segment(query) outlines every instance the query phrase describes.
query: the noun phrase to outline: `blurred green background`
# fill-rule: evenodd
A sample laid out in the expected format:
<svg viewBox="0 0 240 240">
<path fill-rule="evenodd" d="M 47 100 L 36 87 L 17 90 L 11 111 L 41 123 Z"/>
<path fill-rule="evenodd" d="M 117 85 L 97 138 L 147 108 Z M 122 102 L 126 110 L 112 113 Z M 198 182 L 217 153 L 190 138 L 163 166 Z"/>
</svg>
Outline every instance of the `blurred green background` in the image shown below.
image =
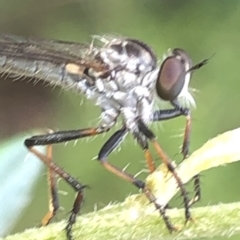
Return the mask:
<svg viewBox="0 0 240 240">
<path fill-rule="evenodd" d="M 169 48 L 180 47 L 187 50 L 194 62 L 198 62 L 215 54 L 206 66 L 195 73 L 190 84 L 194 88 L 198 90 L 194 95 L 198 108 L 193 110 L 193 126 L 191 140 L 191 153 L 198 148 L 209 139 L 225 131 L 239 127 L 240 123 L 239 98 L 240 80 L 239 66 L 240 52 L 240 1 L 234 0 L 230 1 L 164 0 L 130 0 L 126 1 L 96 0 L 0 0 L 0 32 L 45 38 L 61 39 L 78 42 L 91 42 L 90 35 L 107 33 L 124 35 L 139 39 L 147 43 L 154 49 L 160 60 L 162 56 Z M 42 129 L 67 130 L 95 126 L 99 119 L 100 110 L 82 96 L 78 96 L 74 93 L 50 88 L 40 83 L 35 86 L 25 81 L 12 82 L 11 79 L 0 79 L 0 141 L 4 142 L 18 134 L 33 129 Z M 117 128 L 111 132 L 93 139 L 81 140 L 75 145 L 71 143 L 54 147 L 54 158 L 57 163 L 81 181 L 91 187 L 87 191 L 82 213 L 106 206 L 110 201 L 122 201 L 128 194 L 138 192 L 134 187 L 103 169 L 94 158 L 104 142 Z M 240 164 L 236 163 L 225 167 L 221 167 L 207 171 L 202 176 L 202 200 L 197 206 L 216 204 L 220 202 L 240 201 L 239 180 Z M 37 225 L 47 210 L 48 206 L 46 175 L 45 170 L 39 178 L 32 203 L 24 212 L 20 220 L 11 232 L 16 232 Z M 173 157 L 179 150 L 182 140 L 179 135 L 183 132 L 185 120 L 184 117 L 170 121 L 156 124 L 151 127 L 156 133 L 160 142 L 170 157 L 180 161 L 181 156 Z M 109 157 L 110 161 L 120 167 L 124 167 L 129 163 L 128 171 L 135 174 L 145 167 L 143 154 L 130 136 L 121 144 L 121 152 L 115 152 Z M 60 202 L 63 209 L 57 215 L 56 220 L 67 218 L 72 205 L 74 193 L 64 182 L 59 181 L 59 190 L 65 191 L 68 195 L 60 195 Z M 173 206 L 181 206 L 181 200 L 174 200 Z M 155 155 L 157 164 L 161 161 Z M 236 236 L 230 239 L 238 239 Z"/>
</svg>

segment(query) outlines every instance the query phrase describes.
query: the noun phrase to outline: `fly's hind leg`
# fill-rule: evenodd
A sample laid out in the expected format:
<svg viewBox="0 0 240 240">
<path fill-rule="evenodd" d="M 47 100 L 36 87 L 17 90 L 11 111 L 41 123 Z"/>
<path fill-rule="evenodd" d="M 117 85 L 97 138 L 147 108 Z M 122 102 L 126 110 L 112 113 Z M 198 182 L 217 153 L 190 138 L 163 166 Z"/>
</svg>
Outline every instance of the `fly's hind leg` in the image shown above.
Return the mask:
<svg viewBox="0 0 240 240">
<path fill-rule="evenodd" d="M 87 187 L 81 183 L 73 177 L 63 169 L 59 167 L 56 163 L 52 161 L 52 144 L 60 143 L 78 139 L 97 135 L 107 131 L 107 130 L 100 127 L 96 128 L 90 128 L 74 130 L 64 131 L 60 131 L 47 134 L 34 136 L 30 138 L 26 139 L 24 143 L 28 150 L 36 156 L 48 167 L 48 171 L 50 191 L 50 195 L 49 212 L 45 216 L 42 221 L 42 225 L 47 225 L 51 220 L 55 214 L 58 208 L 58 202 L 57 189 L 55 179 L 55 175 L 58 175 L 64 180 L 76 191 L 76 195 L 68 222 L 66 228 L 66 235 L 68 240 L 73 240 L 72 231 L 72 227 L 76 220 L 77 215 L 80 211 L 84 196 L 84 189 Z M 47 154 L 45 155 L 38 151 L 35 146 L 40 146 L 47 145 Z"/>
<path fill-rule="evenodd" d="M 47 213 L 44 217 L 41 222 L 42 226 L 44 226 L 48 225 L 56 214 L 56 213 L 59 208 L 59 200 L 57 187 L 56 180 L 56 174 L 53 169 L 52 169 L 48 167 L 48 171 L 47 176 L 49 192 L 49 204 L 48 202 L 49 209 Z M 50 163 L 52 160 L 52 145 L 47 145 L 47 152 L 46 156 Z"/>
</svg>

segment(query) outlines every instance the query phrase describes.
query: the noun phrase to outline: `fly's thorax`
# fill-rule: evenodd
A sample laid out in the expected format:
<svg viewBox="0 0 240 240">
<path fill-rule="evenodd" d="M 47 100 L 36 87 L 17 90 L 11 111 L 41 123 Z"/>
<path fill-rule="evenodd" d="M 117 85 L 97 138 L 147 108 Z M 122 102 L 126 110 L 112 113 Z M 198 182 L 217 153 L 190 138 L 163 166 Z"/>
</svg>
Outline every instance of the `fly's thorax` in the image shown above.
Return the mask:
<svg viewBox="0 0 240 240">
<path fill-rule="evenodd" d="M 120 111 L 121 115 L 122 115 L 124 124 L 131 129 L 134 121 L 140 117 L 144 122 L 148 123 L 151 119 L 153 102 L 153 86 L 154 88 L 157 75 L 156 66 L 156 59 L 155 55 L 149 47 L 143 43 L 137 40 L 121 38 L 99 38 L 104 44 L 99 50 L 97 56 L 103 63 L 107 65 L 109 70 L 108 74 L 98 75 L 98 77 L 95 81 L 95 91 L 100 94 L 96 102 L 102 109 L 102 120 L 104 124 L 110 126 L 110 120 L 116 117 L 116 113 Z"/>
<path fill-rule="evenodd" d="M 137 86 L 125 95 L 118 93 L 115 94 L 114 97 L 117 101 L 122 103 L 122 106 L 120 110 L 123 118 L 123 122 L 130 132 L 135 133 L 138 128 L 136 121 L 136 120 L 140 118 L 143 122 L 147 124 L 151 122 L 151 118 L 153 113 L 153 109 L 154 97 L 153 95 L 148 88 L 141 86 Z"/>
<path fill-rule="evenodd" d="M 151 122 L 151 121 L 153 110 L 153 104 L 151 104 L 145 99 L 141 99 L 143 100 L 139 101 L 136 108 L 126 107 L 121 108 L 121 113 L 123 120 L 123 122 L 126 127 L 129 131 L 129 132 L 134 133 L 139 131 L 138 128 L 137 120 L 140 119 L 146 124 L 152 123 Z"/>
<path fill-rule="evenodd" d="M 102 108 L 101 119 L 101 127 L 105 129 L 109 129 L 114 126 L 116 122 L 120 112 L 119 111 L 118 109 L 110 107 L 109 109 L 107 105 L 105 107 L 107 108 L 103 109 Z"/>
<path fill-rule="evenodd" d="M 153 108 L 154 92 L 159 69 L 156 68 L 156 56 L 147 45 L 137 40 L 122 38 L 107 38 L 103 37 L 98 39 L 104 44 L 98 50 L 95 57 L 107 66 L 107 72 L 103 73 L 94 71 L 94 69 L 88 69 L 88 76 L 94 78 L 94 86 L 88 85 L 88 81 L 85 81 L 81 88 L 87 96 L 95 101 L 95 104 L 99 106 L 102 110 L 101 116 L 104 127 L 110 127 L 115 124 L 117 117 L 121 114 L 123 118 L 123 122 L 131 132 L 136 126 L 134 126 L 137 118 L 141 118 L 145 123 L 149 123 L 151 119 Z"/>
<path fill-rule="evenodd" d="M 145 44 L 137 40 L 125 38 L 110 38 L 99 38 L 104 44 L 99 53 L 99 56 L 104 63 L 108 65 L 110 69 L 123 68 L 131 72 L 140 73 L 145 73 L 150 71 L 156 67 L 156 57 L 152 50 Z"/>
</svg>

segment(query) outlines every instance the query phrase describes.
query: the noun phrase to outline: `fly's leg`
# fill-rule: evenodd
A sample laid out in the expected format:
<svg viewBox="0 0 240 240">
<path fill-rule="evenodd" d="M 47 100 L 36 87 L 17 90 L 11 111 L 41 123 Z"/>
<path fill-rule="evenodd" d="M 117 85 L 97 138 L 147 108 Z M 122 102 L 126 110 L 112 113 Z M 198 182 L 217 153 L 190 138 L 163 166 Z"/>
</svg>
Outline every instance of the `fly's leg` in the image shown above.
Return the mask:
<svg viewBox="0 0 240 240">
<path fill-rule="evenodd" d="M 176 180 L 177 184 L 180 189 L 182 197 L 183 197 L 183 201 L 185 209 L 185 213 L 186 223 L 190 218 L 191 220 L 191 216 L 189 204 L 188 194 L 186 190 L 182 181 L 176 172 L 173 164 L 170 159 L 163 150 L 160 145 L 157 141 L 155 136 L 151 130 L 139 119 L 138 118 L 137 122 L 139 129 L 142 134 L 148 138 L 153 145 L 156 151 L 160 158 L 167 167 L 170 172 L 171 172 L 173 176 Z"/>
<path fill-rule="evenodd" d="M 184 139 L 183 141 L 181 153 L 183 154 L 183 158 L 184 160 L 187 156 L 188 158 L 189 150 L 190 139 L 191 125 L 191 117 L 189 108 L 183 108 L 179 106 L 176 102 L 172 102 L 172 103 L 175 108 L 173 109 L 158 110 L 153 113 L 152 121 L 162 121 L 172 119 L 181 116 L 186 116 L 186 124 L 184 134 Z"/>
<path fill-rule="evenodd" d="M 189 109 L 187 108 L 183 108 L 176 102 L 178 101 L 173 101 L 172 104 L 175 108 L 175 109 L 179 109 L 186 118 L 186 121 L 184 134 L 184 138 L 182 146 L 182 150 L 181 152 L 183 156 L 183 160 L 189 156 L 190 134 L 191 134 L 192 123 L 191 114 L 191 113 Z M 189 206 L 191 206 L 195 203 L 199 201 L 200 201 L 201 197 L 200 179 L 200 175 L 198 174 L 193 177 L 194 189 L 195 193 L 193 198 L 189 201 Z"/>
<path fill-rule="evenodd" d="M 189 153 L 190 138 L 191 128 L 191 114 L 189 108 L 184 108 L 180 106 L 177 102 L 178 101 L 173 101 L 172 104 L 174 107 L 174 109 L 172 109 L 158 110 L 153 113 L 153 117 L 152 121 L 161 121 L 175 118 L 181 116 L 185 116 L 186 118 L 186 122 L 184 134 L 184 139 L 183 141 L 181 153 L 183 154 L 183 160 L 188 157 Z M 199 175 L 197 175 L 193 177 L 195 194 L 192 200 L 189 201 L 189 206 L 193 205 L 196 202 L 200 200 L 201 196 L 200 180 Z"/>
<path fill-rule="evenodd" d="M 43 162 L 44 162 L 49 169 L 49 182 L 51 194 L 50 198 L 49 211 L 43 219 L 42 222 L 43 225 L 47 225 L 51 220 L 55 214 L 58 208 L 58 199 L 56 186 L 55 181 L 55 174 L 59 175 L 63 179 L 77 192 L 68 222 L 66 229 L 66 234 L 68 239 L 71 240 L 73 239 L 72 234 L 72 227 L 76 220 L 76 217 L 80 210 L 81 206 L 83 202 L 85 185 L 84 185 L 74 178 L 68 173 L 52 161 L 51 144 L 66 142 L 71 140 L 75 140 L 81 138 L 93 136 L 100 134 L 108 130 L 100 128 L 90 128 L 77 130 L 65 131 L 61 131 L 47 134 L 43 135 L 34 136 L 25 140 L 25 145 L 28 149 L 31 152 L 39 158 Z M 38 145 L 48 145 L 48 149 L 47 156 L 41 153 L 34 147 Z"/>
<path fill-rule="evenodd" d="M 42 226 L 44 226 L 48 225 L 56 214 L 56 213 L 59 208 L 59 201 L 56 183 L 56 174 L 54 170 L 50 168 L 48 168 L 48 178 L 49 196 L 49 209 L 47 213 L 44 217 L 41 222 Z M 50 163 L 52 160 L 52 145 L 47 145 L 47 154 L 46 156 Z"/>
<path fill-rule="evenodd" d="M 129 174 L 121 169 L 118 168 L 109 163 L 107 157 L 108 159 L 109 154 L 116 149 L 123 140 L 128 131 L 124 126 L 123 128 L 115 132 L 102 147 L 98 155 L 98 159 L 104 168 L 111 172 L 117 176 L 129 182 L 135 186 L 139 189 L 141 189 L 146 196 L 149 200 L 150 202 L 154 204 L 156 208 L 160 213 L 166 225 L 166 226 L 170 232 L 175 231 L 176 229 L 172 224 L 167 216 L 165 212 L 165 208 L 164 206 L 160 206 L 156 198 L 153 194 L 150 189 L 147 188 L 145 182 L 142 181 L 134 177 L 133 175 Z M 150 164 L 151 168 L 153 171 L 153 166 L 151 162 Z M 145 155 L 149 155 L 147 154 L 145 153 Z"/>
</svg>

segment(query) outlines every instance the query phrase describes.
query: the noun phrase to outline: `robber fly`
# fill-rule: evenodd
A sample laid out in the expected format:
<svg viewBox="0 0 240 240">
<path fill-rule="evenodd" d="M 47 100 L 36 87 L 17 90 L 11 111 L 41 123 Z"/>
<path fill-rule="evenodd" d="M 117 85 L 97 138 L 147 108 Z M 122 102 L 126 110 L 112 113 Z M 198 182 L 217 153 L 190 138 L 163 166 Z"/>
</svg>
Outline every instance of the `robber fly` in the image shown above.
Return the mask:
<svg viewBox="0 0 240 240">
<path fill-rule="evenodd" d="M 108 162 L 108 155 L 117 148 L 127 134 L 131 134 L 143 151 L 150 173 L 155 170 L 154 162 L 148 146 L 149 141 L 153 146 L 158 155 L 172 173 L 180 189 L 184 204 L 186 221 L 191 218 L 190 205 L 200 197 L 200 191 L 198 187 L 195 198 L 190 202 L 184 186 L 176 172 L 170 159 L 158 143 L 154 134 L 148 127 L 150 123 L 174 118 L 182 115 L 186 117 L 185 133 L 182 148 L 182 153 L 184 158 L 188 157 L 189 147 L 189 139 L 191 128 L 191 118 L 189 106 L 195 103 L 187 88 L 193 71 L 206 64 L 207 59 L 193 66 L 191 59 L 183 49 L 177 48 L 170 50 L 159 66 L 156 55 L 148 45 L 138 40 L 124 37 L 102 36 L 95 36 L 93 42 L 88 45 L 62 41 L 26 38 L 1 34 L 0 39 L 0 71 L 3 75 L 25 77 L 42 80 L 51 84 L 74 90 L 92 100 L 101 110 L 101 122 L 99 126 L 82 129 L 53 132 L 47 134 L 34 136 L 25 140 L 25 146 L 42 161 L 46 164 L 50 171 L 50 186 L 51 198 L 49 211 L 43 219 L 42 224 L 47 225 L 55 214 L 59 206 L 56 185 L 54 181 L 54 174 L 60 175 L 77 193 L 66 228 L 67 239 L 73 239 L 72 228 L 83 201 L 85 186 L 51 160 L 51 154 L 44 155 L 35 149 L 36 145 L 48 145 L 65 142 L 81 138 L 94 136 L 109 131 L 121 116 L 123 125 L 104 144 L 98 154 L 98 159 L 102 166 L 119 177 L 128 181 L 141 190 L 160 213 L 169 231 L 174 231 L 174 227 L 165 213 L 165 206 L 161 206 L 151 191 L 146 187 L 145 183 L 132 175 L 116 167 Z M 154 110 L 153 106 L 157 98 L 170 102 L 173 107 L 169 109 Z M 199 181 L 197 176 L 195 182 L 196 186 Z"/>
</svg>

